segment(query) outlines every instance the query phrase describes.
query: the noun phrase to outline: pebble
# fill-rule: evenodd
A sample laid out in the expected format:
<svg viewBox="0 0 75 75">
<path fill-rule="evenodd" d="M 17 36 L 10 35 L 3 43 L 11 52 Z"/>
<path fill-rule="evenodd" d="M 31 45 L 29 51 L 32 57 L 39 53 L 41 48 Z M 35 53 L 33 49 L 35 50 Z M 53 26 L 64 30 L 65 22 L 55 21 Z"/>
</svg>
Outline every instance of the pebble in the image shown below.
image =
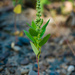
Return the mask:
<svg viewBox="0 0 75 75">
<path fill-rule="evenodd" d="M 17 52 L 21 50 L 22 49 L 18 46 L 14 46 L 13 48 L 15 52 L 16 51 Z"/>
<path fill-rule="evenodd" d="M 12 31 L 12 28 L 8 27 L 6 27 L 2 30 L 9 33 Z"/>
<path fill-rule="evenodd" d="M 75 75 L 75 71 L 74 70 L 71 74 L 71 75 Z"/>
<path fill-rule="evenodd" d="M 5 47 L 9 49 L 13 49 L 11 47 L 11 45 L 6 45 Z"/>
<path fill-rule="evenodd" d="M 36 60 L 36 55 L 33 53 L 32 53 L 29 55 L 30 59 L 35 60 Z"/>
<path fill-rule="evenodd" d="M 0 73 L 4 68 L 4 66 L 0 66 Z"/>
<path fill-rule="evenodd" d="M 23 45 L 20 41 L 15 44 L 16 45 L 22 47 Z"/>
<path fill-rule="evenodd" d="M 31 42 L 27 39 L 22 37 L 19 37 L 19 41 L 26 45 L 29 45 L 30 43 Z"/>
<path fill-rule="evenodd" d="M 51 71 L 49 75 L 60 75 L 58 72 L 52 71 Z"/>
<path fill-rule="evenodd" d="M 72 72 L 74 70 L 74 66 L 72 65 L 70 65 L 67 70 L 68 72 Z"/>
<path fill-rule="evenodd" d="M 39 75 L 34 71 L 30 71 L 28 75 Z"/>
<path fill-rule="evenodd" d="M 13 50 L 17 52 L 21 50 L 22 49 L 18 46 L 15 46 L 15 45 L 14 41 L 12 44 L 11 42 L 11 46 Z"/>
<path fill-rule="evenodd" d="M 40 69 L 43 71 L 47 70 L 46 69 L 46 66 L 42 65 L 40 65 Z"/>
<path fill-rule="evenodd" d="M 9 70 L 10 74 L 15 74 L 15 69 L 11 68 Z"/>
<path fill-rule="evenodd" d="M 71 34 L 74 38 L 75 36 L 75 32 Z"/>
<path fill-rule="evenodd" d="M 38 68 L 38 65 L 36 64 L 33 65 L 35 66 L 33 67 Z"/>
<path fill-rule="evenodd" d="M 0 50 L 2 50 L 2 44 L 0 44 Z"/>
<path fill-rule="evenodd" d="M 2 29 L 7 26 L 7 22 L 4 22 L 0 24 L 0 29 Z"/>
<path fill-rule="evenodd" d="M 49 63 L 47 61 L 43 61 L 43 63 L 42 64 L 47 67 L 49 66 Z"/>
<path fill-rule="evenodd" d="M 25 68 L 21 68 L 21 74 L 28 74 L 29 70 Z"/>
<path fill-rule="evenodd" d="M 75 66 L 75 60 L 73 62 L 72 60 L 70 64 Z"/>
<path fill-rule="evenodd" d="M 29 61 L 26 59 L 24 59 L 20 61 L 20 63 L 21 65 L 25 65 L 29 64 Z"/>
<path fill-rule="evenodd" d="M 0 55 L 0 61 L 1 61 L 7 58 L 10 54 L 11 53 L 7 51 L 7 52 L 4 53 Z"/>
</svg>

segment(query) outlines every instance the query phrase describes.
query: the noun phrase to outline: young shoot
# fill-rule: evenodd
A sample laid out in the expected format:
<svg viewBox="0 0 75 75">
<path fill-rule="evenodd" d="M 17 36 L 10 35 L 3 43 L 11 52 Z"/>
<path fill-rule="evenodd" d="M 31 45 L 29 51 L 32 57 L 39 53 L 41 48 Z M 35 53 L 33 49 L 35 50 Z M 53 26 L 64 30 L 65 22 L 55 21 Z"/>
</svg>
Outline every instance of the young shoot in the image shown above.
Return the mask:
<svg viewBox="0 0 75 75">
<path fill-rule="evenodd" d="M 31 25 L 28 24 L 30 28 L 29 27 L 29 31 L 28 33 L 25 29 L 24 31 L 27 37 L 31 40 L 30 43 L 35 54 L 37 59 L 38 67 L 38 75 L 39 75 L 39 59 L 41 52 L 41 48 L 48 40 L 50 36 L 50 34 L 47 35 L 43 38 L 42 38 L 46 30 L 46 28 L 50 20 L 50 18 L 42 28 L 41 26 L 43 23 L 43 19 L 39 18 L 41 17 L 41 11 L 40 0 L 37 0 L 36 9 L 37 11 L 36 16 L 36 20 L 34 21 L 32 21 Z"/>
</svg>

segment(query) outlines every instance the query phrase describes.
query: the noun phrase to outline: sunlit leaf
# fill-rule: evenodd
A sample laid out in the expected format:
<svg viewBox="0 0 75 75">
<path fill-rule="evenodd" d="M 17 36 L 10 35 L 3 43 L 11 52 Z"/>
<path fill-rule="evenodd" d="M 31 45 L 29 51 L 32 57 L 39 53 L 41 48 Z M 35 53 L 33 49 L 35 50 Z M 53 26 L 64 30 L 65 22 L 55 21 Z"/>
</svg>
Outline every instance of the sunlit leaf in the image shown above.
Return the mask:
<svg viewBox="0 0 75 75">
<path fill-rule="evenodd" d="M 16 2 L 15 1 L 12 2 L 13 4 L 14 7 L 16 4 Z"/>
<path fill-rule="evenodd" d="M 46 29 L 47 26 L 50 20 L 51 19 L 49 19 L 46 24 L 42 27 L 42 30 Z"/>
<path fill-rule="evenodd" d="M 28 38 L 34 42 L 35 42 L 34 38 L 26 31 L 24 30 L 25 33 Z"/>
<path fill-rule="evenodd" d="M 30 27 L 29 32 L 32 36 L 37 36 L 38 34 L 39 33 L 35 30 L 31 28 Z"/>
<path fill-rule="evenodd" d="M 21 5 L 19 4 L 14 8 L 13 12 L 14 10 L 14 13 L 19 14 L 21 13 Z"/>
<path fill-rule="evenodd" d="M 41 33 L 40 36 L 41 38 L 44 34 L 46 30 L 45 28 L 44 31 L 43 29 Z"/>
<path fill-rule="evenodd" d="M 29 27 L 33 28 L 30 24 L 26 23 Z"/>
<path fill-rule="evenodd" d="M 40 41 L 39 46 L 43 46 L 48 40 L 50 36 L 50 34 L 47 35 Z"/>
<path fill-rule="evenodd" d="M 39 52 L 35 45 L 31 42 L 30 43 L 35 54 L 38 55 Z"/>
<path fill-rule="evenodd" d="M 34 29 L 38 28 L 37 27 L 34 21 L 33 20 L 31 24 Z"/>
</svg>

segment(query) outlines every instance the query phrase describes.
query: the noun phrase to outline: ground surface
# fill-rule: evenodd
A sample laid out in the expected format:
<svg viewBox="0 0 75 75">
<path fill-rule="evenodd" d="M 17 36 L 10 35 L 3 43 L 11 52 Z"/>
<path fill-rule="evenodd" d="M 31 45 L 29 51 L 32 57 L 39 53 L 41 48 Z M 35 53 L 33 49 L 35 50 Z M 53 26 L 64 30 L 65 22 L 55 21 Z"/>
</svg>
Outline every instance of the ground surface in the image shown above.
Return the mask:
<svg viewBox="0 0 75 75">
<path fill-rule="evenodd" d="M 28 74 L 31 75 L 33 74 L 38 75 L 36 74 L 37 70 L 36 57 L 32 50 L 30 45 L 29 40 L 25 35 L 23 32 L 24 29 L 28 31 L 29 26 L 25 23 L 27 23 L 31 24 L 31 21 L 36 19 L 36 10 L 31 8 L 27 8 L 21 13 L 23 14 L 17 15 L 16 22 L 17 27 L 17 31 L 15 33 L 14 22 L 14 17 L 15 17 L 14 13 L 11 11 L 12 10 L 3 12 L 3 10 L 1 10 L 0 17 L 0 75 L 23 75 L 21 74 L 28 75 Z M 67 26 L 65 23 L 68 17 L 69 16 L 64 16 L 60 14 L 61 15 L 57 15 L 54 17 L 52 16 L 49 11 L 48 11 L 44 13 L 47 14 L 46 17 L 42 16 L 41 18 L 45 19 L 43 24 L 45 24 L 49 18 L 50 20 L 50 22 L 47 28 L 45 35 L 49 33 L 51 34 L 51 36 L 48 41 L 42 48 L 42 52 L 40 58 L 40 63 L 39 61 L 40 67 L 40 75 L 67 75 L 68 71 L 67 70 L 70 65 L 75 66 L 75 57 L 68 45 L 67 42 L 69 42 L 71 47 L 75 50 L 75 30 L 73 26 Z M 75 75 L 75 70 L 72 71 L 71 75 Z M 17 42 L 15 36 L 15 35 L 17 35 Z M 15 47 L 14 45 L 15 42 Z"/>
</svg>

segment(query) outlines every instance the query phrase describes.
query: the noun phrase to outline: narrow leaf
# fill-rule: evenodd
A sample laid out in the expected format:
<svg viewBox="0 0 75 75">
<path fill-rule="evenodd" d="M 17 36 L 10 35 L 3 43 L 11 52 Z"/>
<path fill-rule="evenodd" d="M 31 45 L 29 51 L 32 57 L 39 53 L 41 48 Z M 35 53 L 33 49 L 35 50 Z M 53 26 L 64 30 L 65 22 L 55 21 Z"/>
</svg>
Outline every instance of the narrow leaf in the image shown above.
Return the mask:
<svg viewBox="0 0 75 75">
<path fill-rule="evenodd" d="M 47 35 L 40 41 L 39 46 L 43 46 L 48 40 L 50 36 L 50 34 Z"/>
<path fill-rule="evenodd" d="M 33 28 L 30 24 L 26 23 L 29 27 Z"/>
<path fill-rule="evenodd" d="M 38 28 L 37 27 L 34 21 L 33 20 L 31 24 L 34 29 Z"/>
<path fill-rule="evenodd" d="M 42 30 L 46 29 L 47 26 L 50 20 L 51 19 L 49 19 L 46 24 L 42 27 Z"/>
<path fill-rule="evenodd" d="M 30 43 L 35 54 L 38 55 L 39 52 L 35 45 L 31 42 Z"/>
<path fill-rule="evenodd" d="M 40 36 L 41 38 L 44 34 L 46 30 L 45 28 L 44 31 L 43 29 L 41 33 Z"/>
<path fill-rule="evenodd" d="M 35 42 L 34 38 L 26 31 L 24 30 L 25 33 L 28 38 L 34 42 Z"/>
</svg>

